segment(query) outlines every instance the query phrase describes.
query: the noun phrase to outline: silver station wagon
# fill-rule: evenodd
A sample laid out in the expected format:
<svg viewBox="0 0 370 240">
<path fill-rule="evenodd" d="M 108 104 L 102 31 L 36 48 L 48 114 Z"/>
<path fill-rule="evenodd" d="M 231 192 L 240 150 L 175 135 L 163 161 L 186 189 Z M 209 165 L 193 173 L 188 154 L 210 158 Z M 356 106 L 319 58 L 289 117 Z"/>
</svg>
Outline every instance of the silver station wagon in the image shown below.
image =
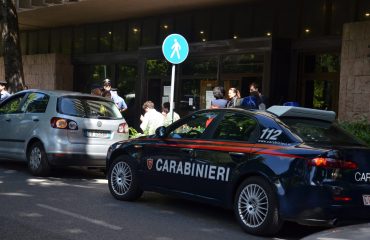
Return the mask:
<svg viewBox="0 0 370 240">
<path fill-rule="evenodd" d="M 105 167 L 105 158 L 110 145 L 120 140 L 128 140 L 128 126 L 114 102 L 107 98 L 74 92 L 37 90 L 32 89 L 16 93 L 0 103 L 0 158 L 6 159 L 27 161 L 29 169 L 33 175 L 47 175 L 53 166 L 84 166 Z"/>
</svg>

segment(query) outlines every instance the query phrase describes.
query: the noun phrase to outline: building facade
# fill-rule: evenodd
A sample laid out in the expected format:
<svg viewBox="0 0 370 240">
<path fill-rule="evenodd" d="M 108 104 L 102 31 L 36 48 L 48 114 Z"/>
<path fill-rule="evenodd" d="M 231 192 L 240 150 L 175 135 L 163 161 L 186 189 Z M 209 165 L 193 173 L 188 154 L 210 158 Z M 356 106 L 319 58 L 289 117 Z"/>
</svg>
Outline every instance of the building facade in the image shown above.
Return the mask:
<svg viewBox="0 0 370 240">
<path fill-rule="evenodd" d="M 102 79 L 109 78 L 130 107 L 125 116 L 131 125 L 137 125 L 143 101 L 152 100 L 159 110 L 163 101 L 168 101 L 171 65 L 164 59 L 161 48 L 164 38 L 172 33 L 182 34 L 190 43 L 189 59 L 176 67 L 175 109 L 182 116 L 192 111 L 207 107 L 210 91 L 216 85 L 239 88 L 243 97 L 249 94 L 249 83 L 258 83 L 263 94 L 267 96 L 270 104 L 282 104 L 288 101 L 297 101 L 301 106 L 333 110 L 339 113 L 339 120 L 348 120 L 364 116 L 370 119 L 370 107 L 366 103 L 370 98 L 370 0 L 260 0 L 228 1 L 222 0 L 176 1 L 158 0 L 156 5 L 147 0 L 129 1 L 110 0 L 106 1 L 89 0 L 85 1 L 18 1 L 21 36 L 21 47 L 24 58 L 26 84 L 32 87 L 44 87 L 89 92 L 92 87 L 102 84 Z M 55 67 L 37 69 L 29 65 L 36 64 L 41 55 Z"/>
</svg>

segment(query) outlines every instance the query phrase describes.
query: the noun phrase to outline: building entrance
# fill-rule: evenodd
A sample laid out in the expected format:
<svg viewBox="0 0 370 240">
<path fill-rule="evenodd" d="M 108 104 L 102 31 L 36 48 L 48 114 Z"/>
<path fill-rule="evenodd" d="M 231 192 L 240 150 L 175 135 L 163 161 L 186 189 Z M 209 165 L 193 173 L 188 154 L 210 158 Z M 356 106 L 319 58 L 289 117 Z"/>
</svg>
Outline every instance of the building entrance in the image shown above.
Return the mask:
<svg viewBox="0 0 370 240">
<path fill-rule="evenodd" d="M 339 86 L 340 76 L 339 77 L 340 67 L 340 61 L 339 54 L 333 53 L 323 53 L 321 54 L 302 54 L 301 59 L 299 89 L 301 96 L 300 101 L 303 106 L 312 108 L 338 111 Z"/>
</svg>

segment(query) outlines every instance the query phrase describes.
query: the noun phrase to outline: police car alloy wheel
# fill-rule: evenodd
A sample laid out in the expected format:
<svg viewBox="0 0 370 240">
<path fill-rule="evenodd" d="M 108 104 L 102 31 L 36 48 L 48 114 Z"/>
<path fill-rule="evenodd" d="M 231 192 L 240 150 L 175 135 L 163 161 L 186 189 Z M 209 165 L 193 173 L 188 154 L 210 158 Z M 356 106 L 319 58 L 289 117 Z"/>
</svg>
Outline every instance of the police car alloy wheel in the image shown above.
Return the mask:
<svg viewBox="0 0 370 240">
<path fill-rule="evenodd" d="M 281 228 L 282 222 L 279 216 L 276 197 L 268 183 L 263 179 L 259 177 L 252 177 L 247 179 L 240 185 L 235 198 L 234 211 L 237 218 L 243 229 L 249 233 L 261 235 L 272 235 L 278 232 Z"/>
<path fill-rule="evenodd" d="M 110 168 L 108 176 L 108 182 L 110 191 L 113 196 L 117 199 L 121 200 L 132 201 L 138 199 L 142 194 L 142 190 L 139 188 L 136 173 L 136 169 L 134 165 L 129 161 L 125 161 L 123 157 L 120 157 L 114 161 Z"/>
<path fill-rule="evenodd" d="M 32 144 L 27 153 L 28 167 L 32 174 L 38 176 L 44 176 L 48 174 L 50 169 L 50 168 L 45 151 L 41 142 L 36 142 Z"/>
</svg>

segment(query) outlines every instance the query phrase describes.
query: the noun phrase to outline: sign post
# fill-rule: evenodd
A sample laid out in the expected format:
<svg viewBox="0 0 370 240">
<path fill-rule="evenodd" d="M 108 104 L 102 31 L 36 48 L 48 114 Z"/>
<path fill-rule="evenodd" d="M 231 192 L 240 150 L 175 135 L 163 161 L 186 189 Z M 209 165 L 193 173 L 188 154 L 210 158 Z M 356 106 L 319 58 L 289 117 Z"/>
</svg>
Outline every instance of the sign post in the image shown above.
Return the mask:
<svg viewBox="0 0 370 240">
<path fill-rule="evenodd" d="M 168 61 L 173 64 L 172 67 L 171 80 L 170 101 L 170 105 L 169 114 L 170 114 L 172 118 L 172 123 L 174 117 L 173 113 L 174 103 L 174 97 L 175 75 L 175 68 L 176 64 L 179 64 L 183 62 L 187 57 L 189 52 L 189 48 L 188 44 L 186 40 L 182 35 L 178 34 L 172 34 L 168 36 L 167 36 L 164 41 L 162 45 L 162 51 L 167 61 Z"/>
</svg>

